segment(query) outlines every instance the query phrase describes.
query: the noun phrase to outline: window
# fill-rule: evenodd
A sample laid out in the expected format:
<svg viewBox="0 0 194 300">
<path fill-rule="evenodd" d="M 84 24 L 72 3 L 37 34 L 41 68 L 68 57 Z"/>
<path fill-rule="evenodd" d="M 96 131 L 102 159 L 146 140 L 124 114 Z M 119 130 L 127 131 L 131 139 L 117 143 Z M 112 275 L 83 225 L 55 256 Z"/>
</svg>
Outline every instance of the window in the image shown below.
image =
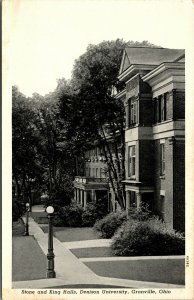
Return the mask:
<svg viewBox="0 0 194 300">
<path fill-rule="evenodd" d="M 88 168 L 88 175 L 90 178 L 91 172 L 91 168 Z"/>
<path fill-rule="evenodd" d="M 157 122 L 161 122 L 161 98 L 160 96 L 157 100 L 157 119 L 156 117 Z"/>
<path fill-rule="evenodd" d="M 159 96 L 159 97 L 154 99 L 154 123 L 159 123 L 163 121 L 167 121 L 166 120 L 167 111 L 166 113 L 167 108 L 167 105 L 166 105 L 168 93 L 164 93 L 166 94 Z"/>
<path fill-rule="evenodd" d="M 132 101 L 134 102 L 131 101 L 130 108 L 130 124 L 133 125 L 131 124 L 136 124 L 137 120 L 137 106 L 136 102 Z"/>
<path fill-rule="evenodd" d="M 96 178 L 98 178 L 98 168 L 96 168 Z"/>
<path fill-rule="evenodd" d="M 166 119 L 166 94 L 164 94 L 161 98 L 161 121 L 165 121 Z"/>
<path fill-rule="evenodd" d="M 165 175 L 165 144 L 163 143 L 161 144 L 160 145 L 160 175 L 163 176 Z"/>
<path fill-rule="evenodd" d="M 134 99 L 130 99 L 127 104 L 126 109 L 126 127 L 128 128 L 129 125 L 133 125 L 137 123 L 137 103 Z"/>
<path fill-rule="evenodd" d="M 135 176 L 135 159 L 136 155 L 135 150 L 135 146 L 130 146 L 128 149 L 129 158 L 129 162 L 128 175 L 130 177 Z"/>
</svg>

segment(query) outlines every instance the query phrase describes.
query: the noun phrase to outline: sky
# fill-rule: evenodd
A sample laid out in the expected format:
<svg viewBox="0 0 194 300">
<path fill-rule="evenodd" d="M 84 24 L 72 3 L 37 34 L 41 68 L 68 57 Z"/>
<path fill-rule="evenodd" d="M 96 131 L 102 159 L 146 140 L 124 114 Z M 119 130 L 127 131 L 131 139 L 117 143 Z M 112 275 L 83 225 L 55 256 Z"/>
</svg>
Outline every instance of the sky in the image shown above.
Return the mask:
<svg viewBox="0 0 194 300">
<path fill-rule="evenodd" d="M 9 9 L 10 17 L 9 22 L 11 69 L 12 84 L 18 86 L 21 92 L 28 96 L 35 92 L 39 93 L 43 95 L 54 90 L 57 84 L 56 80 L 63 77 L 69 80 L 72 71 L 74 62 L 79 56 L 85 52 L 88 44 L 97 44 L 105 40 L 114 40 L 118 38 L 122 38 L 126 41 L 130 40 L 139 41 L 147 40 L 151 43 L 169 48 L 186 48 L 186 45 L 191 36 L 192 29 L 189 11 L 193 8 L 190 0 L 161 0 L 96 0 L 11 0 L 12 4 Z"/>
</svg>

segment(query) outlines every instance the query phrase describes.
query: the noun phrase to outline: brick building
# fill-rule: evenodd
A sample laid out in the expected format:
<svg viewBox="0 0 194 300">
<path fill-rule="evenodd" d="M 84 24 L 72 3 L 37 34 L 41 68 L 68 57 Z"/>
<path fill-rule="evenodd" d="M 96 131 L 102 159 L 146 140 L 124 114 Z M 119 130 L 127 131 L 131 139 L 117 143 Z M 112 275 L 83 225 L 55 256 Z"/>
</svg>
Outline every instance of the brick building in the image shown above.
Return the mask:
<svg viewBox="0 0 194 300">
<path fill-rule="evenodd" d="M 185 176 L 184 172 L 185 164 L 184 160 L 185 134 L 184 128 L 185 122 L 185 59 L 184 50 L 174 49 L 139 47 L 129 47 L 124 50 L 118 78 L 125 85 L 124 89 L 117 93 L 116 97 L 122 100 L 124 104 L 126 113 L 125 144 L 125 179 L 122 183 L 125 185 L 126 201 L 125 205 L 127 212 L 130 207 L 138 207 L 141 201 L 148 204 L 152 210 L 158 214 L 169 226 L 177 230 L 184 231 L 185 209 Z M 96 201 L 103 196 L 107 194 L 107 204 L 110 211 L 114 211 L 119 208 L 107 180 L 106 171 L 106 162 L 99 145 L 86 153 L 85 158 L 84 176 L 77 176 L 74 181 L 75 193 L 74 197 L 76 201 L 84 206 L 91 201 Z"/>
<path fill-rule="evenodd" d="M 108 200 L 108 186 L 107 177 L 105 172 L 106 168 L 105 158 L 102 153 L 100 146 L 95 146 L 89 150 L 85 152 L 83 174 L 83 176 L 76 176 L 74 182 L 74 198 L 77 203 L 84 207 L 88 204 L 86 203 L 95 202 L 102 197 L 107 196 Z"/>
<path fill-rule="evenodd" d="M 119 80 L 125 83 L 125 89 L 116 95 L 124 101 L 126 116 L 125 148 L 126 177 L 124 182 L 126 194 L 126 210 L 130 207 L 138 207 L 141 201 L 149 204 L 150 208 L 159 214 L 164 221 L 171 227 L 177 230 L 184 231 L 185 208 L 184 201 L 184 185 L 185 178 L 184 171 L 184 138 L 185 134 L 184 130 L 185 120 L 185 77 L 184 50 L 157 48 L 146 48 L 142 47 L 134 48 L 129 47 L 124 50 L 123 56 L 119 73 Z"/>
<path fill-rule="evenodd" d="M 106 134 L 106 143 L 103 143 L 103 138 L 100 144 L 94 143 L 93 147 L 85 152 L 84 159 L 83 167 L 79 170 L 80 176 L 75 176 L 74 185 L 74 200 L 79 204 L 84 207 L 85 207 L 87 203 L 96 202 L 101 199 L 106 202 L 108 212 L 109 211 L 115 211 L 121 208 L 120 207 L 116 199 L 116 195 L 113 191 L 112 186 L 109 179 L 109 175 L 107 161 L 111 157 L 112 162 L 118 164 L 116 163 L 122 164 L 121 154 L 120 149 L 118 153 L 119 158 L 119 162 L 116 162 L 116 156 L 112 138 L 107 131 Z M 120 147 L 120 139 L 118 135 L 116 139 L 116 144 Z M 107 150 L 107 142 L 108 144 L 109 150 Z"/>
</svg>

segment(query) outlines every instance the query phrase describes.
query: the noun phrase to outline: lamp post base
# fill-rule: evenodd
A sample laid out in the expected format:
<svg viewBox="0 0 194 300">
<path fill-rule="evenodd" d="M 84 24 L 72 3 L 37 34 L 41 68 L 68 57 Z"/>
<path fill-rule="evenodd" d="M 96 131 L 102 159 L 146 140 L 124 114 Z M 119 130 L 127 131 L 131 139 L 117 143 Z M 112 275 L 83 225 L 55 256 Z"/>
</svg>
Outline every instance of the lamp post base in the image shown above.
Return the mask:
<svg viewBox="0 0 194 300">
<path fill-rule="evenodd" d="M 47 271 L 46 276 L 48 278 L 56 278 L 56 274 L 55 271 Z"/>
</svg>

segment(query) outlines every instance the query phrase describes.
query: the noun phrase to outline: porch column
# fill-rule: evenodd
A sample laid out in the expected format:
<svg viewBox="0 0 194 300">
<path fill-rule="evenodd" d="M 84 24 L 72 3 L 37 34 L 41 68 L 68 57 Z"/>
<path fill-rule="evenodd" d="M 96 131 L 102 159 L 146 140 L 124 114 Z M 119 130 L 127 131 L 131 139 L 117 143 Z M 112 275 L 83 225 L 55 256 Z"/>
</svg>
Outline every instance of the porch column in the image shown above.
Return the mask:
<svg viewBox="0 0 194 300">
<path fill-rule="evenodd" d="M 94 189 L 90 190 L 93 192 L 91 194 L 92 202 L 95 202 L 95 190 Z"/>
<path fill-rule="evenodd" d="M 141 202 L 141 197 L 142 197 L 141 193 L 137 192 L 136 195 L 137 204 L 137 208 L 138 208 Z"/>
<path fill-rule="evenodd" d="M 126 129 L 130 128 L 129 127 L 129 101 L 128 101 L 125 107 L 126 119 Z"/>
<path fill-rule="evenodd" d="M 127 218 L 129 218 L 129 214 L 130 202 L 130 195 L 129 191 L 126 191 L 126 208 Z"/>
<path fill-rule="evenodd" d="M 74 188 L 74 200 L 77 204 L 77 194 L 76 190 L 78 189 Z"/>
<path fill-rule="evenodd" d="M 83 190 L 81 188 L 80 193 L 80 198 L 81 206 L 83 206 Z"/>
<path fill-rule="evenodd" d="M 77 187 L 76 191 L 77 199 L 76 197 L 77 201 L 77 205 L 78 203 L 79 205 L 80 199 L 79 189 Z"/>
<path fill-rule="evenodd" d="M 88 191 L 84 190 L 84 207 L 86 207 L 87 203 L 87 192 Z"/>
</svg>

